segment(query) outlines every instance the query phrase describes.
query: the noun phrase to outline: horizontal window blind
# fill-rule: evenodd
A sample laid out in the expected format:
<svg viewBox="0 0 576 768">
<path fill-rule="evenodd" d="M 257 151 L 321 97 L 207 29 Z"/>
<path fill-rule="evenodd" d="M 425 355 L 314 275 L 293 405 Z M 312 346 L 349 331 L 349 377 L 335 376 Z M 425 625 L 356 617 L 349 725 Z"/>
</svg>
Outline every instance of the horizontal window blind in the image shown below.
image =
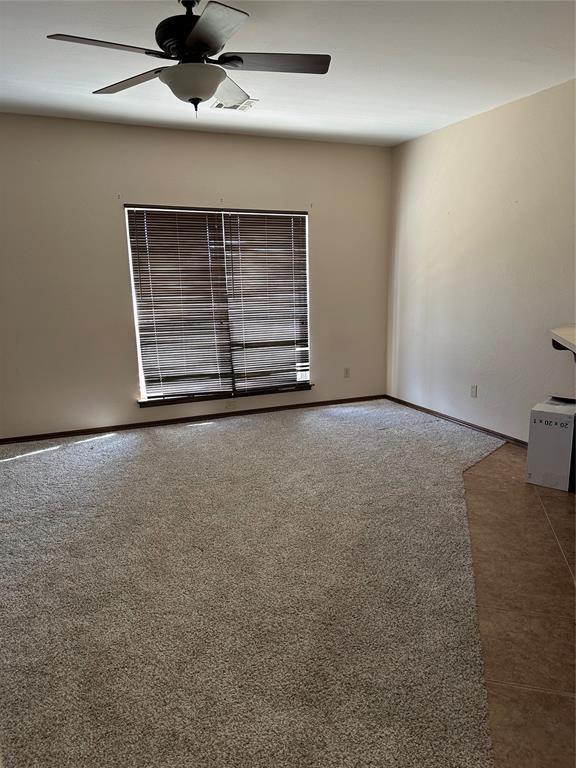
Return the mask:
<svg viewBox="0 0 576 768">
<path fill-rule="evenodd" d="M 309 380 L 306 234 L 306 222 L 303 216 L 244 215 L 237 213 L 226 213 L 224 217 L 225 247 L 229 292 L 228 296 L 232 361 L 236 389 L 242 393 L 298 384 Z"/>
<path fill-rule="evenodd" d="M 145 394 L 148 398 L 232 393 L 227 301 L 227 290 L 222 235 L 221 216 L 215 213 L 154 210 L 128 210 L 128 223 L 142 375 Z"/>
<path fill-rule="evenodd" d="M 139 355 L 142 398 L 146 400 L 168 400 L 176 398 L 237 396 L 310 387 L 308 327 L 307 243 L 307 218 L 305 214 L 287 214 L 130 207 L 126 209 Z"/>
</svg>

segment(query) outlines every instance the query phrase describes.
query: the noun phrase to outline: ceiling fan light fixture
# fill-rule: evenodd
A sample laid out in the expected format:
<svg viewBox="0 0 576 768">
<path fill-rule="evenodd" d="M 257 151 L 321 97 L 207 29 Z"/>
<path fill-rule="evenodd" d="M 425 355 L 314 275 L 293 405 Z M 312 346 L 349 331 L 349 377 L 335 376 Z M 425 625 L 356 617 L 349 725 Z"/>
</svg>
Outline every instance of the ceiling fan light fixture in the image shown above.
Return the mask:
<svg viewBox="0 0 576 768">
<path fill-rule="evenodd" d="M 228 109 L 249 108 L 250 96 L 226 74 L 226 69 L 240 69 L 250 71 L 304 74 L 324 74 L 328 71 L 331 56 L 325 54 L 261 53 L 224 53 L 216 60 L 209 58 L 220 53 L 230 38 L 248 18 L 247 13 L 216 0 L 208 0 L 201 14 L 196 16 L 193 11 L 199 0 L 179 0 L 186 10 L 186 14 L 166 18 L 157 25 L 155 34 L 158 48 L 153 49 L 59 33 L 48 35 L 49 39 L 141 54 L 165 61 L 178 61 L 178 64 L 151 69 L 94 91 L 96 95 L 115 94 L 158 78 L 167 85 L 176 97 L 192 105 L 197 112 L 200 103 L 210 100 L 216 95 L 221 108 Z"/>
<path fill-rule="evenodd" d="M 227 78 L 226 71 L 218 65 L 201 63 L 183 63 L 163 69 L 159 76 L 160 80 L 167 85 L 175 96 L 181 100 L 197 105 L 200 101 L 207 101 L 213 97 L 221 83 Z"/>
</svg>

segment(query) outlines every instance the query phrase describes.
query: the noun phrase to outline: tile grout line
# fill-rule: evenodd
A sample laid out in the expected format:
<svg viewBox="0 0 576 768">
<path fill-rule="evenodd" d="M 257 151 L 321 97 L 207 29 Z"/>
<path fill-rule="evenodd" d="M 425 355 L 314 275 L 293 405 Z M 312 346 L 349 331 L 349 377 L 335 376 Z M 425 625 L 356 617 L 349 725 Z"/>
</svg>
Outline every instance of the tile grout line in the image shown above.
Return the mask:
<svg viewBox="0 0 576 768">
<path fill-rule="evenodd" d="M 494 482 L 498 482 L 490 472 L 488 472 L 484 469 L 476 469 L 484 460 L 483 458 L 475 465 L 463 471 L 464 479 L 468 473 L 471 478 L 477 477 Z M 526 480 L 517 478 L 506 478 L 505 482 L 508 484 L 518 485 L 524 487 L 528 486 L 532 488 L 536 488 L 531 484 L 527 483 Z M 475 471 L 471 471 L 473 468 Z M 504 482 L 503 478 L 501 482 Z"/>
<path fill-rule="evenodd" d="M 561 613 L 556 611 L 549 613 L 539 612 L 526 610 L 509 608 L 502 608 L 499 605 L 484 603 L 477 603 L 477 608 L 485 610 L 505 612 L 520 615 L 524 617 L 532 617 L 559 620 L 574 623 L 574 617 L 565 613 Z"/>
<path fill-rule="evenodd" d="M 485 683 L 489 684 L 521 689 L 529 691 L 543 692 L 545 693 L 562 696 L 566 698 L 575 698 L 576 694 L 572 692 L 525 684 L 506 681 L 502 681 L 485 678 Z"/>
<path fill-rule="evenodd" d="M 550 613 L 539 611 L 519 609 L 520 608 L 513 608 L 501 607 L 498 605 L 487 603 L 477 601 L 477 608 L 482 608 L 486 610 L 517 614 L 528 617 L 530 616 L 535 617 L 549 619 L 562 620 L 573 623 L 573 617 L 566 614 L 554 611 Z"/>
<path fill-rule="evenodd" d="M 467 484 L 473 485 L 475 480 L 479 480 L 491 485 L 486 491 L 502 494 L 507 493 L 511 490 L 523 489 L 528 494 L 540 498 L 535 486 L 519 479 L 507 480 L 502 479 L 498 480 L 489 474 L 485 474 L 479 471 L 468 474 L 467 471 L 463 473 L 465 488 L 469 488 Z M 472 487 L 469 489 L 472 491 L 478 490 Z M 505 487 L 502 486 L 506 483 Z"/>
<path fill-rule="evenodd" d="M 572 580 L 576 582 L 575 576 L 570 565 L 563 548 L 548 514 L 544 503 L 541 497 L 539 491 L 537 494 L 540 505 L 543 511 L 549 526 L 551 529 L 558 546 L 562 555 L 562 557 L 571 575 Z"/>
</svg>

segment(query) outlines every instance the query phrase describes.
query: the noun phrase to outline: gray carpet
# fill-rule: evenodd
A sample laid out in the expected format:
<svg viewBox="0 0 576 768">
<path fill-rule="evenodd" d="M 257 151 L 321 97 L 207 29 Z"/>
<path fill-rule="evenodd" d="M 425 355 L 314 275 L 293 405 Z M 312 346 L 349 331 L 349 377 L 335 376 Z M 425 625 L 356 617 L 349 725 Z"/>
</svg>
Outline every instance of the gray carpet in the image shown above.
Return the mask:
<svg viewBox="0 0 576 768">
<path fill-rule="evenodd" d="M 476 432 L 381 400 L 126 432 L 80 442 L 80 438 L 0 447 L 2 494 L 0 580 L 1 620 L 0 730 L 6 768 L 371 768 L 487 768 L 492 767 L 461 472 L 501 443 Z"/>
</svg>

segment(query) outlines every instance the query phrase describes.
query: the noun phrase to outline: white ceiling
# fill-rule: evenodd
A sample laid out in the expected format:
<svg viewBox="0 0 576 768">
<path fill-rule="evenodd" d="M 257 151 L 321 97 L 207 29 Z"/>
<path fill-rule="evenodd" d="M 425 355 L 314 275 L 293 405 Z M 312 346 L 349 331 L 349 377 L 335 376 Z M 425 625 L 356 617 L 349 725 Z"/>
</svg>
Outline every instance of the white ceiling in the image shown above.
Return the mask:
<svg viewBox="0 0 576 768">
<path fill-rule="evenodd" d="M 330 53 L 333 57 L 330 72 L 324 76 L 238 72 L 231 74 L 258 103 L 249 113 L 202 108 L 197 121 L 190 106 L 177 100 L 161 82 L 153 81 L 116 95 L 94 96 L 92 90 L 150 69 L 148 56 L 46 40 L 48 33 L 65 33 L 154 48 L 154 28 L 162 18 L 182 12 L 176 0 L 88 0 L 1 2 L 0 9 L 0 111 L 61 116 L 192 129 L 319 138 L 381 144 L 395 144 L 570 79 L 574 77 L 574 5 L 570 2 L 464 0 L 448 2 L 403 0 L 394 2 L 278 0 L 225 0 L 250 13 L 250 19 L 231 40 L 226 50 Z"/>
</svg>

